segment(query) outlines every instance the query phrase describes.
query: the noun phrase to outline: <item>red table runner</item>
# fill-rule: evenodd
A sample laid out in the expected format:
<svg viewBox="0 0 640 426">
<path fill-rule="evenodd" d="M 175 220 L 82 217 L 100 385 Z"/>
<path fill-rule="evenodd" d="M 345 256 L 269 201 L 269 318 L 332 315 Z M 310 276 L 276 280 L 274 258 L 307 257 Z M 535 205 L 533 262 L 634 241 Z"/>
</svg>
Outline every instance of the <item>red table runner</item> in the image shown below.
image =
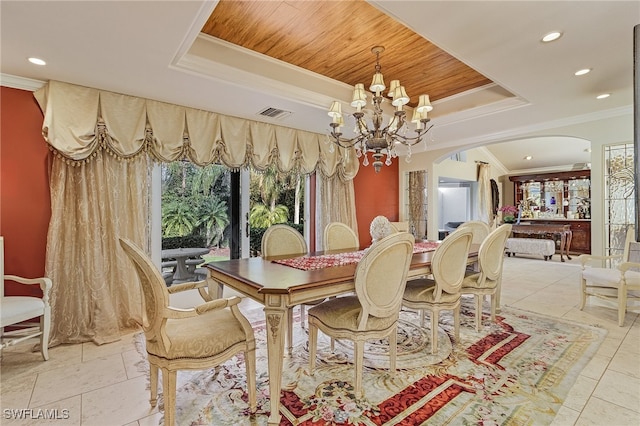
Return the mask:
<svg viewBox="0 0 640 426">
<path fill-rule="evenodd" d="M 303 270 L 313 270 L 337 266 L 341 266 L 359 262 L 367 250 L 358 250 L 360 251 L 314 256 L 305 256 L 288 259 L 273 260 L 273 262 Z M 418 242 L 414 244 L 413 253 L 421 253 L 435 250 L 439 243 L 435 242 Z"/>
</svg>

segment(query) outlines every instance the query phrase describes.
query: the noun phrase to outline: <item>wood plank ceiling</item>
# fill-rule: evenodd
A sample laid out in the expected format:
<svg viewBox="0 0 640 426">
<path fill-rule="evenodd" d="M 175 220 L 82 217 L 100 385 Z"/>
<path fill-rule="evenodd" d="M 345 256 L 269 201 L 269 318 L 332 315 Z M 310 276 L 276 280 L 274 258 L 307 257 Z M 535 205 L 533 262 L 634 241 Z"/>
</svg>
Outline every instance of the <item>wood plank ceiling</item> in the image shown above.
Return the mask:
<svg viewBox="0 0 640 426">
<path fill-rule="evenodd" d="M 493 82 L 363 0 L 283 1 L 243 1 L 221 0 L 204 26 L 202 32 L 226 41 L 348 84 L 364 83 L 367 91 L 375 70 L 375 56 L 371 51 L 372 47 L 379 45 L 386 48 L 380 56 L 380 63 L 387 88 L 391 80 L 399 79 L 411 99 L 410 106 L 416 106 L 419 94 L 428 94 L 433 102 Z"/>
</svg>

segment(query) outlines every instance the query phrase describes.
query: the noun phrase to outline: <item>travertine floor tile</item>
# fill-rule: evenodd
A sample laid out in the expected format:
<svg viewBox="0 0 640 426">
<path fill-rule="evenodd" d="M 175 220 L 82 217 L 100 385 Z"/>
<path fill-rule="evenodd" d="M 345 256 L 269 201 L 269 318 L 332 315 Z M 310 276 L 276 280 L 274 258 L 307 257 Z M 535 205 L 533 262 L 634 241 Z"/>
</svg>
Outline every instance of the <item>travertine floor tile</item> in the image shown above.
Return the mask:
<svg viewBox="0 0 640 426">
<path fill-rule="evenodd" d="M 35 385 L 37 377 L 37 373 L 25 373 L 19 377 L 9 378 L 5 378 L 3 374 L 1 377 L 1 387 L 0 408 L 5 409 L 13 409 L 28 408 L 29 404 Z"/>
<path fill-rule="evenodd" d="M 562 405 L 578 412 L 582 409 L 591 396 L 599 381 L 580 374 L 569 394 Z"/>
<path fill-rule="evenodd" d="M 97 359 L 71 366 L 49 371 L 39 374 L 30 406 L 35 407 L 43 405 L 106 386 L 123 381 L 127 379 L 121 354 L 117 354 Z"/>
<path fill-rule="evenodd" d="M 611 370 L 607 370 L 603 375 L 593 393 L 593 396 L 608 402 L 619 405 L 640 413 L 640 379 L 626 374 Z"/>
<path fill-rule="evenodd" d="M 30 339 L 20 344 L 3 350 L 2 349 L 1 370 L 3 380 L 15 377 L 19 377 L 23 374 L 30 374 L 43 372 L 57 369 L 61 367 L 76 365 L 82 362 L 82 345 L 60 345 L 49 349 L 49 361 L 44 361 L 40 352 L 33 352 L 33 348 L 38 339 Z"/>
<path fill-rule="evenodd" d="M 109 426 L 126 424 L 148 416 L 158 411 L 157 406 L 152 408 L 149 402 L 149 392 L 146 377 L 141 376 L 134 379 L 121 382 L 83 393 L 82 398 L 82 416 L 83 424 L 98 426 L 102 425 Z"/>
<path fill-rule="evenodd" d="M 601 426 L 605 425 L 618 426 L 637 426 L 640 418 L 637 412 L 626 407 L 608 402 L 598 398 L 591 398 L 588 403 L 582 411 L 575 425 L 588 425 Z"/>
<path fill-rule="evenodd" d="M 580 414 L 580 412 L 567 407 L 563 405 L 558 412 L 556 416 L 550 426 L 568 426 L 576 424 L 576 422 Z"/>
<path fill-rule="evenodd" d="M 134 341 L 133 337 L 134 333 L 125 335 L 118 341 L 102 345 L 98 345 L 92 342 L 87 342 L 82 344 L 83 353 L 82 354 L 82 358 L 83 362 L 89 361 L 94 359 L 124 352 L 131 350 Z"/>
<path fill-rule="evenodd" d="M 612 359 L 609 365 L 609 369 L 635 378 L 640 380 L 640 363 L 638 360 L 638 353 L 621 349 L 620 348 Z"/>
</svg>

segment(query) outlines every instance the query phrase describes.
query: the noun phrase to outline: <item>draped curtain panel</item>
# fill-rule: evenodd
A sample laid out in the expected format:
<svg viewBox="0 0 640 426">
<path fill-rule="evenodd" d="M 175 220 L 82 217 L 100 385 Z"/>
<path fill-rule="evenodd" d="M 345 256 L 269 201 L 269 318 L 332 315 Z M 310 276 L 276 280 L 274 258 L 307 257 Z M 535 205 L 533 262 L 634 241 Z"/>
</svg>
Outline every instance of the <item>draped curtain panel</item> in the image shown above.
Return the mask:
<svg viewBox="0 0 640 426">
<path fill-rule="evenodd" d="M 332 222 L 341 222 L 352 228 L 358 236 L 358 230 L 356 214 L 355 195 L 353 180 L 342 180 L 338 175 L 330 178 L 321 177 L 318 185 L 320 196 L 320 203 L 322 207 L 317 218 L 316 238 L 318 242 L 318 247 L 324 247 L 324 229 L 326 225 Z"/>
<path fill-rule="evenodd" d="M 317 172 L 326 177 L 339 176 L 344 180 L 350 180 L 356 175 L 359 165 L 354 149 L 331 148 L 324 135 L 209 112 L 55 81 L 51 81 L 34 94 L 44 114 L 43 136 L 56 153 L 75 164 L 87 163 L 98 151 L 103 149 L 120 158 L 131 158 L 147 151 L 157 161 L 169 162 L 187 159 L 197 165 L 222 164 L 232 169 L 252 167 L 259 171 L 273 165 L 282 173 L 294 172 L 304 174 Z"/>
<path fill-rule="evenodd" d="M 478 167 L 478 190 L 479 194 L 478 201 L 478 208 L 479 220 L 480 220 L 486 223 L 493 229 L 495 218 L 493 211 L 492 190 L 490 180 L 490 164 L 481 163 Z"/>
<path fill-rule="evenodd" d="M 316 171 L 321 176 L 342 181 L 341 203 L 354 202 L 352 178 L 357 174 L 359 164 L 353 149 L 331 149 L 323 135 L 213 113 L 55 81 L 51 81 L 34 95 L 44 114 L 42 134 L 54 153 L 51 176 L 52 215 L 47 243 L 46 272 L 55 284 L 51 295 L 53 323 L 51 345 L 89 341 L 100 344 L 116 340 L 142 320 L 141 301 L 138 286 L 132 279 L 135 275 L 118 244 L 118 237 L 127 237 L 149 251 L 149 200 L 150 166 L 153 161 L 170 162 L 186 159 L 200 166 L 216 163 L 235 169 L 252 167 L 260 171 L 274 165 L 282 174 L 291 172 L 306 174 Z M 344 221 L 355 225 L 355 212 Z"/>
<path fill-rule="evenodd" d="M 426 238 L 427 226 L 427 171 L 413 171 L 409 173 L 409 192 L 408 196 L 409 208 L 409 218 L 410 228 L 416 238 Z"/>
<path fill-rule="evenodd" d="M 46 274 L 54 283 L 51 293 L 52 317 L 51 345 L 92 341 L 99 345 L 120 339 L 121 333 L 134 329 L 142 318 L 142 299 L 132 266 L 119 246 L 118 237 L 130 238 L 142 247 L 149 247 L 149 217 L 147 195 L 151 163 L 145 155 L 125 161 L 98 151 L 93 161 L 80 167 L 74 167 L 59 157 L 53 157 L 50 180 L 52 213 L 47 239 Z"/>
</svg>

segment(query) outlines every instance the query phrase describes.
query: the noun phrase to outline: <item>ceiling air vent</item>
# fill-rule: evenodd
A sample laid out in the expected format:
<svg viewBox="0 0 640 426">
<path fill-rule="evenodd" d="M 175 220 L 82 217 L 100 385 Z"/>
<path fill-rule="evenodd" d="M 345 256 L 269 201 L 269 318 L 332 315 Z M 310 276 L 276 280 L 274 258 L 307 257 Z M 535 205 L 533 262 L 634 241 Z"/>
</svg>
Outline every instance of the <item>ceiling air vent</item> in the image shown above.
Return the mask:
<svg viewBox="0 0 640 426">
<path fill-rule="evenodd" d="M 270 107 L 266 107 L 257 114 L 262 116 L 280 120 L 292 114 L 292 112 L 283 110 L 281 109 Z"/>
<path fill-rule="evenodd" d="M 591 163 L 584 162 L 582 163 L 574 163 L 572 170 L 583 170 L 590 169 L 591 167 Z"/>
</svg>

